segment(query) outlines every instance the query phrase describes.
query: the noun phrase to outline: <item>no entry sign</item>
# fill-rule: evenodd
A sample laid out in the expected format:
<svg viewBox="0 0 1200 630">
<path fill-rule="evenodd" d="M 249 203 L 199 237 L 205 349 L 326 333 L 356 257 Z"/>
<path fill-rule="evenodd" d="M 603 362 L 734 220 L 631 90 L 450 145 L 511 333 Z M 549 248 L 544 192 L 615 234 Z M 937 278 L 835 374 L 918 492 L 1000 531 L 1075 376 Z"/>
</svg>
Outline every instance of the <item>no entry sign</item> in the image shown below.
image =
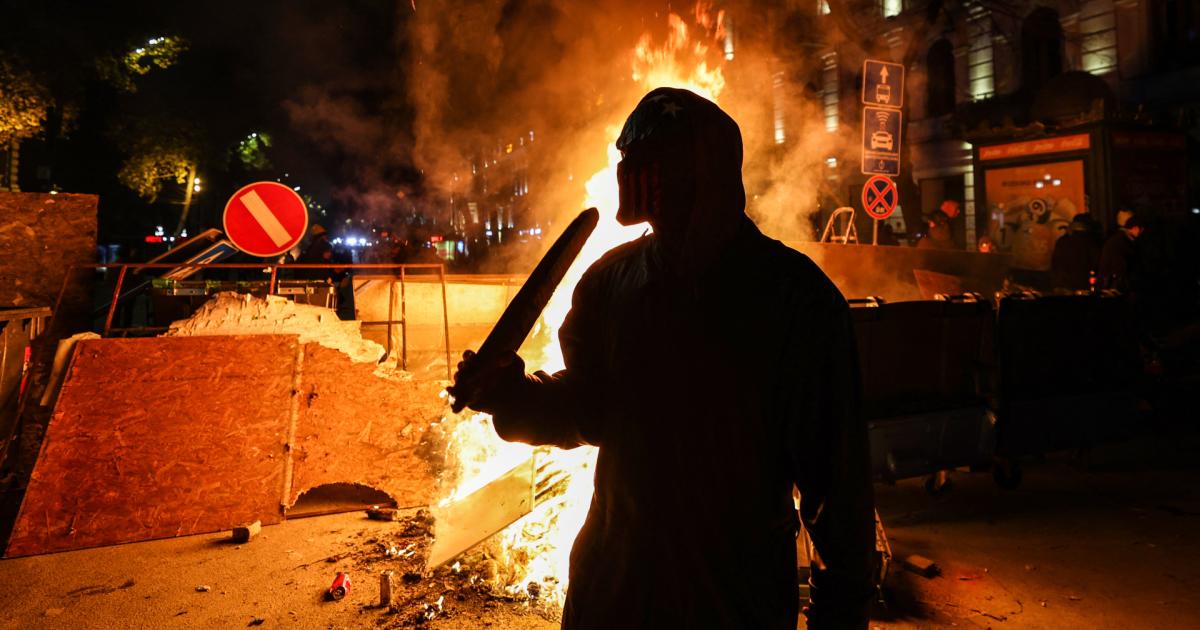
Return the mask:
<svg viewBox="0 0 1200 630">
<path fill-rule="evenodd" d="M 876 175 L 868 179 L 862 190 L 862 199 L 864 210 L 872 217 L 879 220 L 886 219 L 894 212 L 898 201 L 898 195 L 896 185 L 890 178 L 880 175 Z"/>
<path fill-rule="evenodd" d="M 304 202 L 291 188 L 276 182 L 255 182 L 236 191 L 226 204 L 223 215 L 224 230 L 229 239 L 242 251 L 255 256 L 268 257 L 279 255 L 291 249 L 303 238 L 308 226 L 308 214 Z"/>
</svg>

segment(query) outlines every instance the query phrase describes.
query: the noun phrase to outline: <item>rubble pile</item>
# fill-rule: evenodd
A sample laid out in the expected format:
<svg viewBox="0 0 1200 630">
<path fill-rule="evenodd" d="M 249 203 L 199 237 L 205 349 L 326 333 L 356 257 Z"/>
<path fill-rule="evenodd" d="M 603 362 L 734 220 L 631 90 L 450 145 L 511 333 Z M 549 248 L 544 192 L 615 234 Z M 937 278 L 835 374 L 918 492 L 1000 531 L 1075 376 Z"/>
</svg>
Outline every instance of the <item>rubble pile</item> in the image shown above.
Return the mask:
<svg viewBox="0 0 1200 630">
<path fill-rule="evenodd" d="M 383 612 L 377 625 L 390 628 L 422 626 L 436 627 L 443 621 L 485 619 L 501 608 L 514 615 L 535 615 L 549 621 L 558 621 L 561 612 L 558 606 L 539 598 L 544 588 L 541 583 L 531 583 L 514 590 L 509 583 L 514 578 L 497 559 L 503 552 L 492 544 L 484 543 L 450 565 L 429 569 L 425 563 L 433 539 L 433 517 L 425 509 L 397 511 L 388 515 L 388 531 L 366 530 L 346 542 L 346 550 L 319 561 L 336 566 L 354 576 L 355 588 L 388 593 L 385 601 L 378 601 L 364 608 L 364 613 L 373 610 Z M 382 520 L 378 514 L 373 519 Z"/>
<path fill-rule="evenodd" d="M 268 296 L 264 298 L 232 292 L 221 292 L 206 303 L 189 318 L 172 323 L 165 336 L 261 335 L 276 334 L 296 334 L 302 344 L 312 342 L 344 353 L 357 363 L 376 363 L 384 356 L 385 350 L 380 344 L 361 338 L 360 321 L 341 321 L 332 310 L 322 307 L 296 303 L 282 296 Z"/>
</svg>

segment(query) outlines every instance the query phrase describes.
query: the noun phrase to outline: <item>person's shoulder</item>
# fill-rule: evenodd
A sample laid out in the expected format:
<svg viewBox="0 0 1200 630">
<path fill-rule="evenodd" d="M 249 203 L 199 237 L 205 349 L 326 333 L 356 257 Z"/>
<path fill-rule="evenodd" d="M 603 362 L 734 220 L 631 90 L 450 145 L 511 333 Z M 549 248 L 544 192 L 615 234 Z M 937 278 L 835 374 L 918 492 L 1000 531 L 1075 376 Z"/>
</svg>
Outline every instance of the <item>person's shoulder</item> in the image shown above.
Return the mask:
<svg viewBox="0 0 1200 630">
<path fill-rule="evenodd" d="M 806 302 L 813 304 L 846 304 L 840 291 L 819 265 L 807 255 L 775 239 L 764 237 L 764 245 L 761 249 L 765 262 L 776 281 L 784 283 L 789 291 L 798 294 Z"/>
<path fill-rule="evenodd" d="M 585 276 L 592 276 L 615 272 L 639 264 L 643 261 L 652 242 L 652 235 L 644 235 L 635 239 L 614 247 L 602 255 L 588 267 Z"/>
<path fill-rule="evenodd" d="M 623 277 L 631 272 L 645 272 L 647 251 L 652 242 L 652 235 L 644 235 L 631 241 L 618 245 L 601 255 L 597 260 L 590 264 L 580 279 L 578 287 L 593 287 L 607 279 L 613 279 L 617 277 Z"/>
<path fill-rule="evenodd" d="M 643 256 L 653 239 L 652 234 L 645 234 L 639 237 L 616 246 L 609 250 L 593 263 L 592 268 L 602 268 L 627 264 Z"/>
<path fill-rule="evenodd" d="M 1103 248 L 1106 250 L 1116 250 L 1124 247 L 1128 243 L 1128 239 L 1119 228 L 1108 236 L 1104 243 Z"/>
</svg>

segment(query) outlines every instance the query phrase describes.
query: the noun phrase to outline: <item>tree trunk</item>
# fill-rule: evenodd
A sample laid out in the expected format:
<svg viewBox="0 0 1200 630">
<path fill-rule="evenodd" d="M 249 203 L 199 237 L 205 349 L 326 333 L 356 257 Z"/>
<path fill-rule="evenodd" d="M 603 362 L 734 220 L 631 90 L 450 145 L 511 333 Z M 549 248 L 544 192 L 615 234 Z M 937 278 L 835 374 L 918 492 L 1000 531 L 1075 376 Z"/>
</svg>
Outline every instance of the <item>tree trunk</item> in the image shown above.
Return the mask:
<svg viewBox="0 0 1200 630">
<path fill-rule="evenodd" d="M 178 224 L 172 235 L 175 237 L 179 237 L 186 226 L 186 221 L 188 217 L 193 197 L 196 174 L 196 164 L 189 165 L 187 177 L 185 183 L 185 195 L 181 213 Z"/>
<path fill-rule="evenodd" d="M 19 159 L 20 141 L 13 137 L 7 143 L 7 158 L 3 164 L 7 172 L 0 173 L 0 188 L 15 192 L 20 192 L 18 177 L 18 165 Z"/>
</svg>

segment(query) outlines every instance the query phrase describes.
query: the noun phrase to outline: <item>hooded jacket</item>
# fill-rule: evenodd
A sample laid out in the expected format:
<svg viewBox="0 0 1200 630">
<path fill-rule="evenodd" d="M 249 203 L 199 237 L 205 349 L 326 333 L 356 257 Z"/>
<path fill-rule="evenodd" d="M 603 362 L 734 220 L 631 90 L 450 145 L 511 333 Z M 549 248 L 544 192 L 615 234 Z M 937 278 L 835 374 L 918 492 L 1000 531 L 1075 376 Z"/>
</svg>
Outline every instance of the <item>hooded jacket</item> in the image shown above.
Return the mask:
<svg viewBox="0 0 1200 630">
<path fill-rule="evenodd" d="M 693 150 L 700 192 L 688 218 L 686 248 L 667 249 L 655 233 L 616 248 L 592 265 L 574 289 L 572 308 L 559 332 L 566 368 L 552 376 L 541 371 L 527 377 L 488 407 L 503 439 L 571 448 L 586 444 L 599 446 L 593 501 L 572 552 L 563 628 L 795 628 L 799 611 L 795 544 L 802 518 L 824 566 L 813 575 L 809 628 L 866 628 L 874 536 L 873 503 L 865 425 L 860 418 L 857 358 L 846 301 L 810 259 L 763 235 L 745 215 L 740 175 L 740 134 L 736 161 L 712 152 L 730 149 L 728 129 L 711 136 L 702 124 Z M 717 107 L 688 92 L 672 95 L 684 108 Z M 793 485 L 802 495 L 799 516 L 793 502 Z"/>
</svg>

